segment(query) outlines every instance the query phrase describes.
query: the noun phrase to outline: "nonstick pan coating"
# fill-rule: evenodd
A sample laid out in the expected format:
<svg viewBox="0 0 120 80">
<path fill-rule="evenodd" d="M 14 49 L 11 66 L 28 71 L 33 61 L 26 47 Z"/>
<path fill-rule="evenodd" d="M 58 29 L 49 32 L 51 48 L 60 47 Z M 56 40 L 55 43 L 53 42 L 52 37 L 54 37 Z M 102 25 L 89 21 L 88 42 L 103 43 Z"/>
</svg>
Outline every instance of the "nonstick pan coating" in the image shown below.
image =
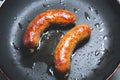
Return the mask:
<svg viewBox="0 0 120 80">
<path fill-rule="evenodd" d="M 0 66 L 3 70 L 8 76 L 11 80 L 61 80 L 60 76 L 53 72 L 53 57 L 52 53 L 54 50 L 61 36 L 63 36 L 67 30 L 71 29 L 74 25 L 64 26 L 58 25 L 52 25 L 47 29 L 44 32 L 40 41 L 40 45 L 36 51 L 36 54 L 29 54 L 29 53 L 23 46 L 22 41 L 23 35 L 27 26 L 32 19 L 38 14 L 46 10 L 51 9 L 65 9 L 70 11 L 76 14 L 77 18 L 76 25 L 85 23 L 86 24 L 90 25 L 93 29 L 90 38 L 79 44 L 78 45 L 74 51 L 74 53 L 71 58 L 71 65 L 70 74 L 68 78 L 68 80 L 105 80 L 114 70 L 117 66 L 120 60 L 120 41 L 119 43 L 120 37 L 119 35 L 120 33 L 119 29 L 120 25 L 120 17 L 119 13 L 115 10 L 113 5 L 111 4 L 109 0 L 19 0 L 21 1 L 13 0 L 6 0 L 5 4 L 0 8 L 0 62 Z"/>
</svg>

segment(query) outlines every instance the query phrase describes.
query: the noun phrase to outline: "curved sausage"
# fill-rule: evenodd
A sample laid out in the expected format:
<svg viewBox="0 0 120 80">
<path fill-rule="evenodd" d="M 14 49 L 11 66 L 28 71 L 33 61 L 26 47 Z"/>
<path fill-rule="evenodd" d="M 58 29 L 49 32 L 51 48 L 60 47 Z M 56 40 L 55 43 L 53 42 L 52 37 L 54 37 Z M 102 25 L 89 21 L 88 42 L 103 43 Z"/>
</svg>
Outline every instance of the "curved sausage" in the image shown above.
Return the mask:
<svg viewBox="0 0 120 80">
<path fill-rule="evenodd" d="M 78 43 L 79 42 L 83 40 L 84 40 L 84 39 L 89 37 L 91 32 L 91 29 L 88 25 L 84 24 L 83 25 L 79 25 L 75 27 L 66 33 L 59 42 L 54 52 L 54 60 L 55 68 L 58 72 L 62 73 L 66 73 L 65 74 L 69 71 L 70 67 L 70 58 L 72 54 L 74 49 Z"/>
<path fill-rule="evenodd" d="M 66 10 L 61 10 L 63 9 L 54 10 L 54 9 L 52 10 L 48 10 L 44 12 L 37 15 L 31 22 L 28 26 L 24 35 L 23 42 L 24 46 L 28 47 L 29 48 L 34 48 L 38 46 L 38 41 L 39 43 L 40 36 L 45 29 L 51 24 L 66 24 L 75 23 L 76 19 L 76 16 L 72 13 Z"/>
</svg>

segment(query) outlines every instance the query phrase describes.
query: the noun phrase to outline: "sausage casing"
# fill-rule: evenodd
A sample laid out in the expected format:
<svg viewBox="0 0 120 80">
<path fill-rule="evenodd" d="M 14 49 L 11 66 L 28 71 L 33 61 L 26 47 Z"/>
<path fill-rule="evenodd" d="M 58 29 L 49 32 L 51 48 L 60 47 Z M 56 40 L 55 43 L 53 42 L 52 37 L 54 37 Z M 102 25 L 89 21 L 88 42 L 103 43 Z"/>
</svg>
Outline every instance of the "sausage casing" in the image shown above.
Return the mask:
<svg viewBox="0 0 120 80">
<path fill-rule="evenodd" d="M 44 12 L 37 15 L 31 22 L 28 26 L 26 30 L 24 35 L 23 42 L 24 46 L 31 48 L 34 48 L 38 46 L 38 43 L 41 35 L 44 30 L 51 24 L 64 24 L 75 23 L 76 19 L 76 16 L 72 13 L 66 10 L 59 9 L 57 10 L 51 9 L 53 10 L 48 10 Z"/>
<path fill-rule="evenodd" d="M 91 28 L 87 25 L 85 24 L 81 24 L 83 25 L 79 25 L 73 28 L 64 35 L 59 42 L 54 52 L 54 59 L 55 69 L 58 71 L 62 73 L 67 73 L 65 72 L 69 71 L 70 67 L 70 60 L 71 54 L 72 54 L 74 49 L 78 43 L 79 42 L 83 40 L 84 40 L 84 39 L 89 37 L 91 32 Z"/>
</svg>

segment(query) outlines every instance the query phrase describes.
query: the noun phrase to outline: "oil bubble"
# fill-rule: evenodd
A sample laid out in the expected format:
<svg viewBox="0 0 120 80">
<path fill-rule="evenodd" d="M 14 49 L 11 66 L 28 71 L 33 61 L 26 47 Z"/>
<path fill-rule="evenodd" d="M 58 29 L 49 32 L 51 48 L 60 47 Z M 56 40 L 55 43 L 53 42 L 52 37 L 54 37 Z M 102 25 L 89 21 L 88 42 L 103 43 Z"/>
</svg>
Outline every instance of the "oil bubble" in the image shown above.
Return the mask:
<svg viewBox="0 0 120 80">
<path fill-rule="evenodd" d="M 98 16 L 99 13 L 98 10 L 95 10 L 95 12 Z"/>
<path fill-rule="evenodd" d="M 17 17 L 14 17 L 14 20 L 17 20 Z"/>
<path fill-rule="evenodd" d="M 74 13 L 78 13 L 78 9 L 76 8 L 73 9 Z"/>
<path fill-rule="evenodd" d="M 88 13 L 86 12 L 84 12 L 84 15 L 87 20 L 90 20 L 90 17 Z"/>
<path fill-rule="evenodd" d="M 98 20 L 94 17 L 93 20 L 96 21 Z"/>
<path fill-rule="evenodd" d="M 106 40 L 108 39 L 108 36 L 104 35 L 106 36 L 103 36 L 103 39 Z"/>
<path fill-rule="evenodd" d="M 63 5 L 64 4 L 64 0 L 60 0 L 60 4 Z"/>
<path fill-rule="evenodd" d="M 32 68 L 33 70 L 36 64 L 35 61 L 32 66 Z"/>
<path fill-rule="evenodd" d="M 19 28 L 22 30 L 23 30 L 23 27 L 21 23 L 18 23 Z"/>
<path fill-rule="evenodd" d="M 45 0 L 45 4 L 44 2 L 43 7 L 46 8 L 46 7 L 49 8 L 50 7 L 50 3 L 49 5 L 46 0 Z"/>
<path fill-rule="evenodd" d="M 97 49 L 95 52 L 95 56 L 98 56 L 100 53 Z"/>
<path fill-rule="evenodd" d="M 93 11 L 93 8 L 92 7 L 88 7 L 90 11 Z"/>
<path fill-rule="evenodd" d="M 50 67 L 49 70 L 48 70 L 50 75 L 53 76 L 54 76 L 54 74 L 53 67 Z"/>
<path fill-rule="evenodd" d="M 20 48 L 13 42 L 12 44 L 15 50 L 19 50 Z"/>
<path fill-rule="evenodd" d="M 99 22 L 98 24 L 97 22 L 95 25 L 96 28 L 99 28 L 100 26 Z"/>
<path fill-rule="evenodd" d="M 48 4 L 43 4 L 44 9 L 46 7 L 48 7 L 49 9 L 50 5 Z"/>
<path fill-rule="evenodd" d="M 99 32 L 103 32 L 104 30 L 105 29 L 101 28 L 100 27 Z"/>
</svg>

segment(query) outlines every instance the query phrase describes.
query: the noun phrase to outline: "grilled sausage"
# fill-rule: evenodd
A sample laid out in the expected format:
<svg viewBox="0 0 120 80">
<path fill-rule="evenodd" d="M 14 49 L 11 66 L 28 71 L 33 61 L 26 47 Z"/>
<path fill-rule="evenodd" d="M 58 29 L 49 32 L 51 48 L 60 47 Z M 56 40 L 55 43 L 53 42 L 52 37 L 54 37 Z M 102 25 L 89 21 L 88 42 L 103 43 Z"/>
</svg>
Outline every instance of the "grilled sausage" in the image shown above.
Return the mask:
<svg viewBox="0 0 120 80">
<path fill-rule="evenodd" d="M 69 71 L 70 67 L 70 60 L 71 54 L 72 54 L 75 47 L 78 43 L 79 42 L 83 40 L 84 40 L 84 39 L 89 37 L 91 32 L 91 28 L 87 25 L 85 24 L 81 24 L 83 25 L 79 25 L 75 27 L 66 33 L 59 42 L 54 52 L 54 60 L 55 68 L 58 72 L 62 73 L 66 73 L 65 74 Z"/>
<path fill-rule="evenodd" d="M 66 10 L 61 10 L 63 9 L 54 10 L 54 9 L 52 10 L 48 10 L 42 13 L 41 13 L 34 18 L 28 26 L 24 35 L 23 42 L 24 46 L 28 47 L 29 48 L 34 48 L 38 46 L 38 41 L 39 43 L 40 36 L 45 29 L 51 24 L 66 24 L 75 23 L 76 19 L 76 16 L 72 13 Z"/>
</svg>

